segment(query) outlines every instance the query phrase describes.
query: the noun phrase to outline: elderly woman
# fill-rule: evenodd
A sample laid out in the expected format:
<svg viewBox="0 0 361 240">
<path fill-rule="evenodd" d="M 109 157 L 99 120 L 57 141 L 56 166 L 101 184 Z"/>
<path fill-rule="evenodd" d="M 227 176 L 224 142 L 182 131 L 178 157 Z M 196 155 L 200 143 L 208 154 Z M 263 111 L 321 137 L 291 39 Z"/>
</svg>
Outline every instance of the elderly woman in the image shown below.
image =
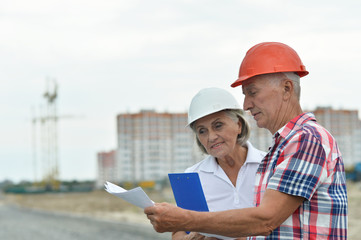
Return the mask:
<svg viewBox="0 0 361 240">
<path fill-rule="evenodd" d="M 253 196 L 255 181 L 255 175 L 258 167 L 265 154 L 265 153 L 255 148 L 247 141 L 250 135 L 250 128 L 244 117 L 240 106 L 232 94 L 223 89 L 217 88 L 205 88 L 198 92 L 193 98 L 190 105 L 188 113 L 188 124 L 195 134 L 197 143 L 201 151 L 208 155 L 204 160 L 185 170 L 185 172 L 198 172 L 207 202 L 210 211 L 219 211 L 240 208 L 253 207 Z M 172 239 L 204 239 L 205 237 L 197 233 L 191 233 L 188 235 L 184 232 L 173 233 Z"/>
</svg>

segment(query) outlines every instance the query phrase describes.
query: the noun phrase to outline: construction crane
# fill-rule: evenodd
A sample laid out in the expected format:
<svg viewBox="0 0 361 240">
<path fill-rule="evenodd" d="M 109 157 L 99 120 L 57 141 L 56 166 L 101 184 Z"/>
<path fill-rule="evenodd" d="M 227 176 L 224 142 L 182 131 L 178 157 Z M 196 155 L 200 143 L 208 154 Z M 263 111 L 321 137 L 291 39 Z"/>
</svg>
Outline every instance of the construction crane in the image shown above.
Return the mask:
<svg viewBox="0 0 361 240">
<path fill-rule="evenodd" d="M 57 112 L 58 84 L 54 79 L 46 79 L 46 89 L 43 95 L 46 102 L 45 108 L 41 109 L 39 117 L 33 115 L 32 122 L 33 129 L 32 131 L 33 137 L 32 137 L 34 178 L 34 182 L 39 186 L 45 187 L 46 190 L 52 191 L 56 191 L 60 189 L 59 168 L 58 145 L 58 121 L 62 118 L 71 118 L 75 117 L 70 115 L 64 116 L 59 116 Z M 41 181 L 37 181 L 37 172 L 38 166 L 37 157 L 38 157 L 37 150 L 38 148 L 37 143 L 37 122 L 40 126 L 40 137 L 41 161 L 41 167 L 42 177 Z"/>
<path fill-rule="evenodd" d="M 43 145 L 42 147 L 43 151 L 43 165 L 44 171 L 43 181 L 45 181 L 47 188 L 58 190 L 60 186 L 59 176 L 58 159 L 58 147 L 57 124 L 58 119 L 57 112 L 57 107 L 56 102 L 58 94 L 57 93 L 58 86 L 55 80 L 51 81 L 48 79 L 45 93 L 43 95 L 46 101 L 45 116 L 41 120 L 42 131 Z M 53 83 L 53 89 L 49 89 L 51 88 L 50 84 Z"/>
</svg>

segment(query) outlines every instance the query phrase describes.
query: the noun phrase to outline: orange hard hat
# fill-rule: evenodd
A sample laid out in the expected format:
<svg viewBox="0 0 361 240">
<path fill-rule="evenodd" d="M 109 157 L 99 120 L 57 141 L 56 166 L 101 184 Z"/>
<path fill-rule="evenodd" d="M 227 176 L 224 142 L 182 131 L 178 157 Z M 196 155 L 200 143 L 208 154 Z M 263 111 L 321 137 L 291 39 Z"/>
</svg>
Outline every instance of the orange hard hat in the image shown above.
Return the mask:
<svg viewBox="0 0 361 240">
<path fill-rule="evenodd" d="M 301 77 L 306 76 L 308 72 L 302 62 L 296 51 L 287 45 L 282 43 L 276 42 L 264 42 L 256 45 L 249 49 L 246 54 L 241 64 L 238 78 L 235 82 L 231 84 L 231 87 L 242 85 L 242 82 L 254 76 L 263 74 L 283 72 L 293 72 L 297 73 Z"/>
</svg>

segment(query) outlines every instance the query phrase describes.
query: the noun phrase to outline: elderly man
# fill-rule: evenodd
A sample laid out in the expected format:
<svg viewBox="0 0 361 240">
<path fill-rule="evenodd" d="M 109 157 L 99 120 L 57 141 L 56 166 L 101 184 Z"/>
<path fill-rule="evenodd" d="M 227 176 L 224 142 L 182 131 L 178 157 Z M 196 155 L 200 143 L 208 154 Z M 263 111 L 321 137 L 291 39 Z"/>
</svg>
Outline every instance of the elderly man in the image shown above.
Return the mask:
<svg viewBox="0 0 361 240">
<path fill-rule="evenodd" d="M 275 42 L 268 42 L 255 45 L 247 53 L 241 65 L 238 79 L 230 86 L 234 87 L 242 85 L 244 96 L 244 109 L 250 111 L 257 123 L 258 127 L 268 129 L 273 135 L 273 143 L 257 171 L 254 203 L 254 207 L 250 208 L 216 212 L 197 212 L 182 209 L 166 203 L 160 203 L 145 209 L 146 214 L 156 231 L 160 232 L 180 230 L 209 233 L 232 237 L 253 236 L 252 239 L 347 239 L 347 202 L 346 183 L 342 158 L 336 142 L 330 133 L 317 123 L 313 113 L 303 113 L 300 104 L 300 78 L 308 74 L 297 53 L 287 45 Z"/>
</svg>

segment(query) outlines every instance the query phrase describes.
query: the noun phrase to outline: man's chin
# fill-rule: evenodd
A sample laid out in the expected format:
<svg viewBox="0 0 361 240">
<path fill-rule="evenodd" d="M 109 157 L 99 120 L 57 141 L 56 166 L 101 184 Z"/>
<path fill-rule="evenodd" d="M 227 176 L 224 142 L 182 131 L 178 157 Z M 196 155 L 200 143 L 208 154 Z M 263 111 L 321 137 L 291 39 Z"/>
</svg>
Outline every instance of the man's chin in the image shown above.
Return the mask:
<svg viewBox="0 0 361 240">
<path fill-rule="evenodd" d="M 264 124 L 260 121 L 258 121 L 260 120 L 256 121 L 257 127 L 260 128 L 266 128 Z"/>
</svg>

